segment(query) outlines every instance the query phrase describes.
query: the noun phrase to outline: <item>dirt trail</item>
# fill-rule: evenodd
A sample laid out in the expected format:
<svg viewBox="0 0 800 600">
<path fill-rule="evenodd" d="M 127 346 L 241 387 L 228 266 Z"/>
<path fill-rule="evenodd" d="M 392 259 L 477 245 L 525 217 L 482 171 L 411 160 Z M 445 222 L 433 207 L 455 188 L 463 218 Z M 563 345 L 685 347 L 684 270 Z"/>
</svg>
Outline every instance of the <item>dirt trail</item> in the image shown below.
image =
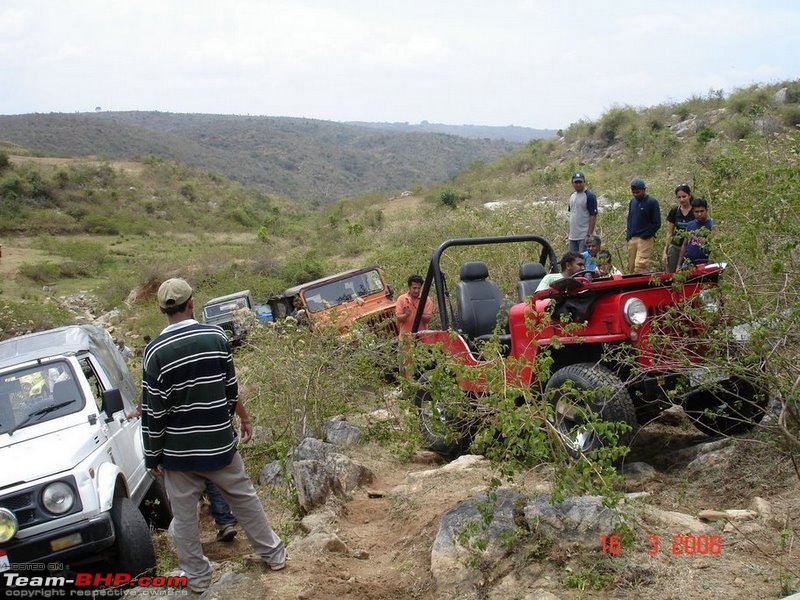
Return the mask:
<svg viewBox="0 0 800 600">
<path fill-rule="evenodd" d="M 404 481 L 409 472 L 435 468 L 431 465 L 415 463 L 402 463 L 390 457 L 383 448 L 369 447 L 353 454 L 353 459 L 374 470 L 375 479 L 369 487 L 356 490 L 341 508 L 339 518 L 327 528 L 347 547 L 338 552 L 318 551 L 290 551 L 290 560 L 286 569 L 278 573 L 269 572 L 257 563 L 244 563 L 242 557 L 252 551 L 241 530 L 233 544 L 215 543 L 211 517 L 202 518 L 204 549 L 208 557 L 219 564 L 215 580 L 229 572 L 245 572 L 251 577 L 258 577 L 263 586 L 257 590 L 247 589 L 247 598 L 295 598 L 322 599 L 343 597 L 376 600 L 431 597 L 433 583 L 429 573 L 431 547 L 442 509 L 440 501 L 450 502 L 438 492 L 436 502 L 426 505 L 424 496 L 417 501 L 398 496 L 391 496 L 388 492 Z M 220 598 L 237 598 L 241 591 L 232 585 Z M 271 518 L 278 523 L 280 510 L 272 511 L 268 509 Z"/>
<path fill-rule="evenodd" d="M 547 589 L 561 599 L 596 597 L 638 600 L 642 595 L 655 600 L 725 598 L 781 598 L 781 577 L 788 577 L 786 568 L 797 564 L 796 552 L 780 548 L 780 528 L 800 531 L 800 486 L 788 460 L 766 473 L 763 465 L 777 460 L 755 446 L 737 445 L 728 465 L 709 466 L 707 471 L 692 473 L 658 463 L 657 456 L 709 440 L 691 431 L 657 425 L 639 441 L 635 457 L 657 463 L 658 477 L 641 487 L 652 494 L 646 504 L 668 511 L 677 511 L 692 515 L 703 509 L 748 508 L 754 496 L 763 496 L 774 510 L 771 518 L 738 525 L 742 532 L 714 526 L 723 543 L 720 554 L 712 556 L 675 555 L 669 550 L 680 525 L 646 521 L 636 533 L 637 541 L 620 556 L 600 557 L 600 540 L 596 552 L 531 559 L 526 569 L 538 574 L 529 581 L 525 571 L 509 575 L 508 566 L 491 567 L 485 574 L 487 600 L 501 598 L 503 577 L 520 577 L 513 590 L 521 598 L 536 589 L 544 576 Z M 430 571 L 431 549 L 442 515 L 462 499 L 472 498 L 485 489 L 489 472 L 484 467 L 430 478 L 414 472 L 435 469 L 439 465 L 403 463 L 387 449 L 369 444 L 347 454 L 373 471 L 376 481 L 352 494 L 329 529 L 347 547 L 338 552 L 293 550 L 287 570 L 275 574 L 243 558 L 251 550 L 242 533 L 232 545 L 214 543 L 213 523 L 208 515 L 203 518 L 205 552 L 219 564 L 214 580 L 239 572 L 248 576 L 238 584 L 233 580 L 214 592 L 215 599 L 268 598 L 389 600 L 443 597 L 447 593 L 436 589 Z M 562 585 L 566 575 L 598 567 L 614 575 L 615 585 L 600 591 L 580 590 Z M 544 489 L 547 485 L 546 469 L 522 477 L 525 489 Z M 660 536 L 662 547 L 657 556 L 648 555 L 647 534 Z M 289 517 L 287 508 L 267 508 L 276 524 Z M 381 497 L 370 497 L 368 490 L 384 492 Z"/>
</svg>

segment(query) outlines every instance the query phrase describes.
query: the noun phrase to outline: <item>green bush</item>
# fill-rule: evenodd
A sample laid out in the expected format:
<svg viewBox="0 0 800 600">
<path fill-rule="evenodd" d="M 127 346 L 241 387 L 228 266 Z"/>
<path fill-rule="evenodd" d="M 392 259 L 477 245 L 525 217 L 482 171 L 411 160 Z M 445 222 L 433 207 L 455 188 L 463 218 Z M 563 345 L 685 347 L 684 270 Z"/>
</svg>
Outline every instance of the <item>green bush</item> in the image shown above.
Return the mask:
<svg viewBox="0 0 800 600">
<path fill-rule="evenodd" d="M 37 283 L 50 283 L 54 282 L 63 276 L 62 265 L 48 261 L 36 263 L 24 263 L 19 266 L 19 270 L 20 274 Z"/>
<path fill-rule="evenodd" d="M 760 111 L 764 107 L 772 105 L 772 93 L 766 88 L 755 85 L 745 88 L 736 90 L 729 96 L 726 104 L 730 111 L 736 114 L 754 116 L 754 111 Z"/>
<path fill-rule="evenodd" d="M 287 260 L 280 272 L 280 277 L 290 285 L 295 285 L 321 278 L 327 274 L 326 266 L 315 251 L 309 251 L 302 256 Z"/>
<path fill-rule="evenodd" d="M 636 113 L 632 107 L 614 107 L 608 111 L 601 117 L 596 134 L 598 139 L 609 145 L 613 143 L 617 138 L 621 138 L 624 134 L 634 126 L 636 119 Z"/>
<path fill-rule="evenodd" d="M 100 235 L 118 235 L 120 231 L 119 227 L 109 218 L 105 216 L 96 214 L 92 214 L 85 216 L 82 220 L 83 229 L 88 233 Z"/>
<path fill-rule="evenodd" d="M 724 124 L 724 132 L 728 138 L 734 141 L 744 139 L 755 133 L 756 129 L 752 120 L 747 117 L 739 115 L 734 115 L 734 116 L 726 120 Z"/>
<path fill-rule="evenodd" d="M 446 188 L 439 193 L 438 198 L 439 204 L 451 208 L 455 208 L 461 202 L 466 199 L 466 195 L 458 192 L 450 188 Z"/>
<path fill-rule="evenodd" d="M 705 127 L 698 131 L 696 138 L 698 142 L 702 145 L 707 143 L 718 136 L 712 129 Z"/>
<path fill-rule="evenodd" d="M 800 125 L 800 104 L 789 104 L 782 106 L 780 110 L 781 120 L 784 126 L 794 128 Z"/>
</svg>

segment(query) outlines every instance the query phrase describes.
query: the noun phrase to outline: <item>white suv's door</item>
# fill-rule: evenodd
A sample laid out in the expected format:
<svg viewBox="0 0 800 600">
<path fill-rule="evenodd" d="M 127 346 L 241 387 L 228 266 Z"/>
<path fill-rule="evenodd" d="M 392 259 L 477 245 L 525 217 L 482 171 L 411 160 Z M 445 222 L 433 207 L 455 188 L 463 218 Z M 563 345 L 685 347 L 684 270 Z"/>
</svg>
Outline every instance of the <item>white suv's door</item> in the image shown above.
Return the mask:
<svg viewBox="0 0 800 600">
<path fill-rule="evenodd" d="M 128 419 L 126 415 L 135 408 L 130 399 L 123 396 L 123 410 L 109 416 L 103 411 L 102 402 L 102 392 L 113 388 L 114 385 L 94 357 L 89 356 L 81 360 L 83 369 L 93 389 L 100 417 L 105 423 L 108 429 L 110 453 L 112 461 L 122 470 L 126 477 L 131 494 L 135 503 L 139 501 L 149 485 L 150 479 L 145 467 L 141 433 L 141 422 L 138 418 Z M 142 482 L 147 484 L 142 490 Z"/>
</svg>

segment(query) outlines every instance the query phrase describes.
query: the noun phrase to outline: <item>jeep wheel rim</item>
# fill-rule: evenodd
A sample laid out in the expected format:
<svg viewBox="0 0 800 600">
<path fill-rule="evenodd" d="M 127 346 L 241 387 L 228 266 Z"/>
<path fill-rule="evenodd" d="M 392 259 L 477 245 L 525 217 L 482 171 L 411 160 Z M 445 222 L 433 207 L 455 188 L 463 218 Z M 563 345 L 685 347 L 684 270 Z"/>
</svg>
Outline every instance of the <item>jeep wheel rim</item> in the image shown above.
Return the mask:
<svg viewBox="0 0 800 600">
<path fill-rule="evenodd" d="M 577 454 L 588 452 L 596 443 L 596 433 L 586 424 L 584 416 L 587 409 L 567 399 L 562 398 L 558 400 L 555 407 L 556 425 L 558 433 L 570 452 Z"/>
</svg>

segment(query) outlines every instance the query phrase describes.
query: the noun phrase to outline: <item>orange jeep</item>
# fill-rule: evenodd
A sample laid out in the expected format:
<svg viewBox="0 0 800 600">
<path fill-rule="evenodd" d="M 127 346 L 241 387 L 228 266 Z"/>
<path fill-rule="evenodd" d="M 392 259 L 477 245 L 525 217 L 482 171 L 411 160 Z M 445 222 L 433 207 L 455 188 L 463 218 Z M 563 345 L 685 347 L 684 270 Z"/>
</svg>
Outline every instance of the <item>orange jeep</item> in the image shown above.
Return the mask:
<svg viewBox="0 0 800 600">
<path fill-rule="evenodd" d="M 349 330 L 355 323 L 365 323 L 373 330 L 396 335 L 395 310 L 395 302 L 392 289 L 386 282 L 383 273 L 378 266 L 351 270 L 288 288 L 283 294 L 272 298 L 268 302 L 276 321 L 288 317 L 293 317 L 314 327 L 335 327 L 338 332 L 343 333 Z"/>
</svg>

